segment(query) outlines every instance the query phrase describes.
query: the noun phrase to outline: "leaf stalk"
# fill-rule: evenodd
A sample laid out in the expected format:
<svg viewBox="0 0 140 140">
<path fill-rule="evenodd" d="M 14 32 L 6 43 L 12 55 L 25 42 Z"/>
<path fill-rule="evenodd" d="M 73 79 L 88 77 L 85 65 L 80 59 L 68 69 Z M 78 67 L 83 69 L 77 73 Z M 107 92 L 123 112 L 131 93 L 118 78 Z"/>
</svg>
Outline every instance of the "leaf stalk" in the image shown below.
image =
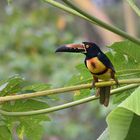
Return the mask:
<svg viewBox="0 0 140 140">
<path fill-rule="evenodd" d="M 22 116 L 37 115 L 47 113 L 49 113 L 64 109 L 79 105 L 85 103 L 98 99 L 100 97 L 97 97 L 94 95 L 83 99 L 82 99 L 75 101 L 60 105 L 44 109 L 36 110 L 32 111 L 20 112 L 10 112 L 2 110 L 0 110 L 0 114 L 8 116 Z M 140 85 L 138 84 L 131 84 L 129 85 L 115 89 L 111 90 L 111 95 L 116 94 L 119 92 L 120 92 L 134 88 L 138 87 Z"/>
<path fill-rule="evenodd" d="M 84 11 L 80 9 L 67 0 L 61 0 L 69 6 L 73 8 L 70 8 L 60 3 L 53 0 L 44 0 L 44 2 L 46 2 L 54 6 L 60 8 L 58 9 L 62 9 L 62 10 L 74 15 L 75 15 L 84 19 L 90 22 L 103 28 L 110 31 L 123 37 L 124 38 L 125 38 L 135 43 L 140 45 L 140 40 L 132 36 L 118 28 L 112 25 L 110 25 L 93 16 L 90 15 Z"/>
</svg>

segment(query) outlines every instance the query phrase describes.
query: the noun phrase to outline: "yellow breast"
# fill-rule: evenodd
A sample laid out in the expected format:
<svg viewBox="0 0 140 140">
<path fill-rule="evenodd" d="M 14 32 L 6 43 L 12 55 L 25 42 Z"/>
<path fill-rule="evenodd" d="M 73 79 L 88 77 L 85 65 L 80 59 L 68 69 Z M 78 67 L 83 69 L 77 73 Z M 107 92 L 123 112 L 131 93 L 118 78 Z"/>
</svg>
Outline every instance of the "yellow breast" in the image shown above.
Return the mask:
<svg viewBox="0 0 140 140">
<path fill-rule="evenodd" d="M 92 58 L 86 61 L 87 67 L 92 73 L 97 73 L 101 72 L 106 69 L 106 67 L 97 57 L 93 57 L 95 58 Z"/>
<path fill-rule="evenodd" d="M 106 67 L 97 57 L 93 57 L 95 58 L 92 58 L 86 61 L 87 67 L 91 73 L 99 73 L 105 70 L 106 68 Z M 102 80 L 107 80 L 111 79 L 111 71 L 113 70 L 109 69 L 103 74 L 99 75 L 93 74 L 94 76 Z"/>
</svg>

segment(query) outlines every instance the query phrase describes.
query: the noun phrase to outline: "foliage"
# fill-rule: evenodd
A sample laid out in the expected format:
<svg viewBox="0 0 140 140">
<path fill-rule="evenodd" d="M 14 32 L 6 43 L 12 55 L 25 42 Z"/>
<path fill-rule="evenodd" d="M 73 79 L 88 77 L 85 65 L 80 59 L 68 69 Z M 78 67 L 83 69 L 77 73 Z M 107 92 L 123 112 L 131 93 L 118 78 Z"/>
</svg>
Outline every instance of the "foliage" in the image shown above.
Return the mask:
<svg viewBox="0 0 140 140">
<path fill-rule="evenodd" d="M 140 123 L 139 123 L 140 118 L 139 115 L 140 117 L 139 99 L 138 101 L 140 94 L 139 95 L 140 89 L 140 87 L 139 87 L 124 101 L 115 109 L 109 114 L 107 118 L 108 128 L 104 133 L 105 136 L 104 137 L 100 137 L 99 140 L 103 140 L 110 139 L 115 140 L 119 139 L 122 140 L 126 139 L 127 140 L 131 140 L 133 139 L 138 140 L 140 135 L 139 130 Z"/>
<path fill-rule="evenodd" d="M 33 138 L 38 140 L 41 139 L 43 132 L 43 126 L 39 123 L 43 121 L 48 121 L 50 120 L 48 116 L 48 115 L 44 114 L 46 115 L 30 116 L 26 117 L 28 116 L 14 117 L 0 115 L 0 130 L 1 128 L 0 134 L 0 138 L 3 138 L 9 140 L 11 136 L 9 133 L 11 133 L 12 135 L 13 128 L 16 127 L 17 133 L 20 138 L 23 139 L 24 136 L 28 137 L 30 139 L 35 136 L 35 138 Z M 22 81 L 24 80 L 18 76 L 14 76 L 6 80 L 1 82 L 1 90 L 0 95 L 3 96 L 15 93 L 24 93 L 30 90 L 30 92 L 33 91 L 39 91 L 50 88 L 49 87 L 49 85 L 45 84 L 37 84 L 30 86 L 25 86 L 26 81 Z M 47 108 L 50 106 L 45 102 L 40 100 L 34 99 L 28 99 L 30 100 L 17 101 L 9 102 L 5 103 L 0 106 L 1 109 L 13 112 L 18 111 L 22 111 L 37 110 L 41 107 L 42 108 Z M 6 133 L 8 135 L 5 137 L 2 135 Z"/>
<path fill-rule="evenodd" d="M 33 116 L 24 116 L 18 117 L 18 119 L 15 117 L 5 116 L 1 115 L 1 121 L 3 125 L 1 126 L 6 127 L 7 127 L 7 131 L 8 131 L 12 132 L 14 125 L 16 125 L 17 128 L 17 134 L 21 137 L 27 136 L 29 138 L 34 136 L 37 135 L 36 139 L 40 139 L 42 135 L 43 129 L 41 125 L 40 126 L 40 122 L 49 120 L 48 116 L 41 114 L 43 115 Z M 116 45 L 117 43 L 112 45 L 112 50 L 114 50 L 107 53 L 111 60 L 113 60 L 114 65 L 120 65 L 117 67 L 122 67 L 126 62 L 126 69 L 124 66 L 122 70 L 124 70 L 128 69 L 127 64 L 129 62 L 131 66 L 131 70 L 136 68 L 139 68 L 137 61 L 139 61 L 139 57 L 137 53 L 135 53 L 136 58 L 131 60 L 131 56 L 129 59 L 129 57 L 135 52 L 132 50 L 137 48 L 138 51 L 137 45 L 131 44 L 129 41 L 119 42 L 119 45 Z M 2 81 L 0 86 L 1 90 L 1 96 L 3 96 L 7 94 L 13 94 L 13 89 L 19 94 L 31 92 L 40 91 L 45 90 L 50 88 L 50 85 L 45 84 L 41 83 L 37 84 L 29 85 L 26 86 L 26 81 L 21 78 L 18 76 L 14 76 L 5 81 Z M 31 99 L 20 101 L 8 102 L 1 105 L 1 109 L 4 110 L 13 112 L 24 111 L 38 110 L 39 109 L 47 108 L 50 107 L 48 106 L 46 98 L 44 103 L 44 98 L 40 98 L 39 101 L 36 97 L 35 99 Z M 74 84 L 85 83 L 89 82 L 89 78 L 90 76 L 88 71 L 82 66 L 84 65 L 80 65 L 76 68 L 80 71 L 79 72 L 78 76 L 75 76 L 70 80 L 69 84 Z M 76 91 L 74 98 L 75 100 L 79 99 L 84 98 L 88 96 L 93 93 L 89 91 L 91 90 L 79 90 L 81 91 Z M 124 53 L 127 53 L 125 54 L 119 49 L 123 48 L 118 46 L 125 45 L 124 46 L 125 49 L 125 46 L 130 46 L 128 45 L 129 43 L 131 47 L 133 45 L 133 49 L 128 49 L 130 50 Z M 118 100 L 117 103 L 123 102 L 122 101 L 122 97 L 119 97 L 123 94 L 118 95 L 120 96 L 117 95 Z M 119 57 L 124 59 L 121 59 L 121 63 L 117 64 L 119 63 L 114 59 Z M 31 129 L 33 133 L 32 134 L 28 133 L 28 129 Z M 128 54 L 128 59 L 125 59 L 124 55 Z M 32 122 L 28 126 L 28 121 Z M 123 100 L 125 100 L 125 98 L 129 96 L 128 94 Z M 41 131 L 36 131 L 39 129 Z M 137 67 L 135 65 L 136 62 L 137 66 Z M 123 71 L 120 73 L 123 74 Z M 3 131 L 6 131 L 4 128 Z M 120 75 L 118 74 L 118 76 L 122 76 Z M 76 82 L 79 81 L 79 83 Z M 82 76 L 83 78 L 80 77 Z M 16 124 L 15 123 L 19 122 Z"/>
<path fill-rule="evenodd" d="M 28 81 L 18 75 L 13 76 L 0 82 L 0 97 L 4 97 L 10 95 L 16 96 L 17 95 L 28 94 L 40 91 L 49 90 L 52 85 L 39 82 L 37 83 L 33 82 L 37 76 L 44 81 L 49 81 L 44 78 L 46 73 L 48 73 L 48 77 L 56 72 L 61 74 L 57 72 L 65 65 L 61 63 L 67 63 L 67 59 L 72 55 L 68 56 L 66 60 L 61 60 L 58 56 L 54 57 L 49 52 L 54 52 L 55 46 L 76 40 L 74 36 L 68 32 L 63 33 L 63 26 L 65 24 L 62 17 L 57 17 L 57 13 L 53 12 L 52 9 L 41 8 L 28 14 L 24 14 L 13 9 L 9 6 L 8 8 L 11 8 L 11 12 L 0 30 L 0 54 L 1 58 L 0 62 L 2 67 L 0 72 L 0 76 L 4 79 L 5 75 L 12 75 L 16 73 L 21 75 L 24 73 L 24 77 L 28 77 Z M 45 131 L 42 122 L 51 121 L 47 114 L 33 115 L 27 116 L 23 115 L 19 116 L 12 116 L 16 112 L 24 112 L 28 111 L 31 112 L 37 110 L 49 108 L 53 104 L 51 99 L 57 99 L 53 96 L 49 97 L 39 97 L 15 101 L 1 102 L 0 109 L 11 113 L 11 116 L 9 115 L 0 114 L 0 139 L 11 140 L 14 128 L 18 137 L 20 139 L 26 138 L 30 140 L 40 140 Z M 107 119 L 108 126 L 99 139 L 106 139 L 110 138 L 114 140 L 117 139 L 136 139 L 139 135 L 139 120 L 140 112 L 139 106 L 140 95 L 139 97 L 140 88 L 135 88 L 137 89 L 118 93 L 114 98 L 114 103 L 118 105 L 108 116 Z M 140 78 L 140 46 L 130 41 L 121 41 L 109 46 L 109 51 L 106 53 L 111 60 L 115 67 L 117 78 L 122 79 Z M 77 85 L 85 83 L 91 83 L 92 80 L 91 75 L 87 70 L 83 63 L 76 67 L 77 71 L 65 85 L 69 86 L 72 85 Z M 79 118 L 79 114 L 75 117 L 74 115 L 74 121 L 71 125 L 69 124 L 66 130 L 67 134 L 71 133 L 73 139 L 83 126 L 76 126 L 75 123 Z M 94 94 L 94 90 L 85 89 L 74 91 L 73 100 L 78 100 Z M 125 34 L 127 38 L 135 42 L 130 36 Z M 83 128 L 81 133 L 83 133 L 88 129 Z M 60 19 L 63 25 L 57 24 Z M 50 12 L 54 13 L 53 17 L 48 13 Z M 53 66 L 56 62 L 58 66 Z M 89 15 L 87 20 L 89 21 L 90 17 Z M 71 59 L 75 60 L 75 56 Z M 64 82 L 68 80 L 64 78 Z M 91 123 L 86 120 L 85 122 Z M 73 29 L 74 34 L 76 34 Z M 68 69 L 72 66 L 70 65 Z M 76 63 L 72 64 L 76 65 Z"/>
</svg>

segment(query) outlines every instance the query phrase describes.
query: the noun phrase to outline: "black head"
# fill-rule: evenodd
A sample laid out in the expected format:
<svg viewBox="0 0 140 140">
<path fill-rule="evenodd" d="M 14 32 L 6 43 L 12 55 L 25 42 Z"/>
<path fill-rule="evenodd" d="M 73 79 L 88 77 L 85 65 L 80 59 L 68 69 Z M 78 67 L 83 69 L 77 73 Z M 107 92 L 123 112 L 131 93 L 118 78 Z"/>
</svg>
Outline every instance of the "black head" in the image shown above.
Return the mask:
<svg viewBox="0 0 140 140">
<path fill-rule="evenodd" d="M 100 49 L 95 43 L 91 42 L 83 42 L 83 43 L 85 47 L 86 53 L 83 53 L 87 56 L 90 57 L 97 56 L 98 53 L 102 51 Z"/>
</svg>

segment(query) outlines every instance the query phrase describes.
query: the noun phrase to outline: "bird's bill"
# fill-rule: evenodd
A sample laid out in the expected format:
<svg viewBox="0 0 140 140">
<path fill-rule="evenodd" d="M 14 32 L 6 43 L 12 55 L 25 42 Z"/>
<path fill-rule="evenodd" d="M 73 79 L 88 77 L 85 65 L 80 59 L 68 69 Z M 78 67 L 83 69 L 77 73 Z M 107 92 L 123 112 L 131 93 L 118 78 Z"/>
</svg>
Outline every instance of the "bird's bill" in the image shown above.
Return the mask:
<svg viewBox="0 0 140 140">
<path fill-rule="evenodd" d="M 55 52 L 67 52 L 80 53 L 86 53 L 86 50 L 84 44 L 69 44 L 62 46 L 58 48 L 57 48 Z"/>
</svg>

